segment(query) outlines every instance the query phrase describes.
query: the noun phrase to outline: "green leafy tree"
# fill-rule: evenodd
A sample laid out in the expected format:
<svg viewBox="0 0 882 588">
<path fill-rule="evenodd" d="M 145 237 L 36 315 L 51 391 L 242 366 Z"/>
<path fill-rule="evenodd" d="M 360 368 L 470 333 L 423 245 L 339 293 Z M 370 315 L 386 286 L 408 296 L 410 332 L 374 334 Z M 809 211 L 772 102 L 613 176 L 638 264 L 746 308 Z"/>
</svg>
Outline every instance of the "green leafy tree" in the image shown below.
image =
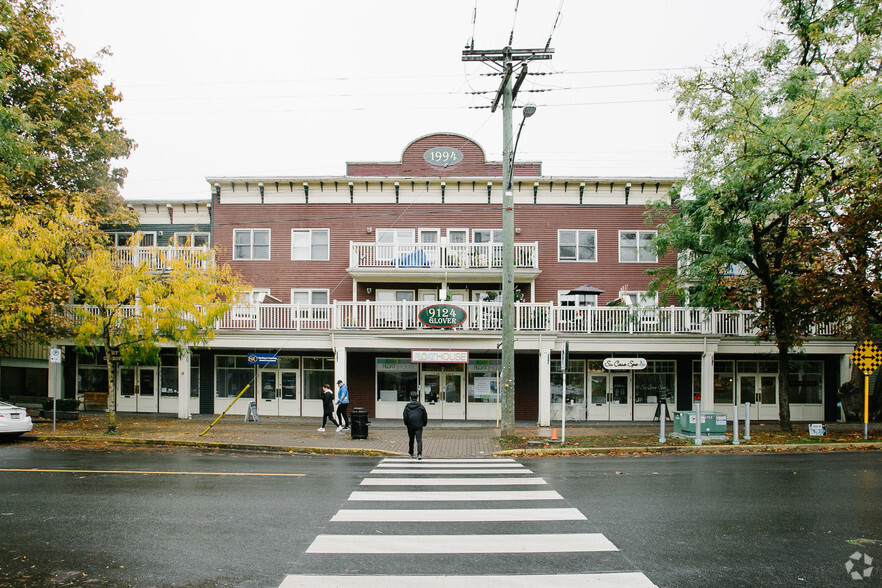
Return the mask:
<svg viewBox="0 0 882 588">
<path fill-rule="evenodd" d="M 125 170 L 113 168 L 112 161 L 129 156 L 133 145 L 111 107 L 122 98 L 112 85 L 99 85 L 100 67 L 96 62 L 76 57 L 71 46 L 61 42 L 59 33 L 53 28 L 56 22 L 50 0 L 0 1 L 0 152 L 3 156 L 0 166 L 5 191 L 17 204 L 29 206 L 51 204 L 78 194 L 87 201 L 91 215 L 97 218 L 117 215 L 123 207 L 117 191 L 125 176 Z"/>
<path fill-rule="evenodd" d="M 878 78 L 882 64 L 882 18 L 878 1 L 782 0 L 777 13 L 781 28 L 767 46 L 759 50 L 744 48 L 722 54 L 711 67 L 672 80 L 680 115 L 690 124 L 677 145 L 688 166 L 680 189 L 676 215 L 667 214 L 655 244 L 660 253 L 676 247 L 689 261 L 678 275 L 675 269 L 659 272 L 654 283 L 690 293 L 693 302 L 720 308 L 748 308 L 757 310 L 759 337 L 776 342 L 779 362 L 779 420 L 784 430 L 791 430 L 789 403 L 789 355 L 811 332 L 818 320 L 834 317 L 822 303 L 826 294 L 808 277 L 821 271 L 843 288 L 837 296 L 856 301 L 846 281 L 837 278 L 851 272 L 851 288 L 869 266 L 850 265 L 840 256 L 848 249 L 829 244 L 829 231 L 840 226 L 830 219 L 854 206 L 868 191 L 879 190 L 881 96 Z M 870 232 L 867 252 L 878 251 L 878 232 Z M 818 220 L 826 215 L 826 225 Z"/>
<path fill-rule="evenodd" d="M 205 343 L 213 337 L 213 325 L 230 309 L 232 302 L 245 286 L 227 265 L 215 266 L 213 252 L 208 250 L 193 250 L 187 256 L 167 254 L 157 247 L 150 259 L 162 259 L 162 276 L 147 263 L 133 264 L 124 262 L 108 248 L 95 245 L 85 260 L 75 268 L 73 277 L 80 306 L 74 307 L 73 335 L 79 349 L 85 351 L 103 348 L 108 380 L 108 431 L 116 432 L 116 364 L 134 364 L 158 360 L 160 344 L 173 344 L 180 352 L 192 345 Z"/>
<path fill-rule="evenodd" d="M 98 222 L 134 223 L 134 216 L 127 211 L 118 193 L 126 170 L 113 168 L 112 161 L 127 157 L 134 146 L 111 109 L 120 97 L 112 85 L 99 85 L 100 67 L 93 61 L 77 58 L 72 47 L 61 42 L 49 0 L 0 0 L 0 352 L 17 340 L 44 342 L 63 333 L 60 306 L 71 294 L 70 269 L 81 261 L 94 243 L 105 241 L 96 227 Z"/>
</svg>

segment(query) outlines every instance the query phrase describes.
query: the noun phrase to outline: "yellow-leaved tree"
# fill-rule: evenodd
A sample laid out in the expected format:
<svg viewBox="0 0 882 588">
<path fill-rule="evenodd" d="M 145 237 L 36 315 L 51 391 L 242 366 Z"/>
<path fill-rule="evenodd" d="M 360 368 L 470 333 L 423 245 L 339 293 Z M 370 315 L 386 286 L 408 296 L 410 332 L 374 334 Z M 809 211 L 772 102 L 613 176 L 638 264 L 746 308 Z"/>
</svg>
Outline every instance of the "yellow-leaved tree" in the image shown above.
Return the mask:
<svg viewBox="0 0 882 588">
<path fill-rule="evenodd" d="M 218 266 L 214 261 L 214 252 L 208 249 L 194 248 L 168 249 L 155 248 L 155 255 L 146 256 L 145 261 L 135 264 L 121 258 L 111 249 L 96 245 L 72 274 L 78 305 L 71 307 L 74 314 L 73 338 L 80 350 L 103 348 L 107 371 L 108 395 L 108 432 L 117 432 L 116 407 L 116 365 L 155 361 L 161 345 L 174 345 L 182 355 L 191 346 L 205 343 L 212 338 L 214 325 L 230 308 L 236 297 L 246 286 L 226 265 Z"/>
</svg>

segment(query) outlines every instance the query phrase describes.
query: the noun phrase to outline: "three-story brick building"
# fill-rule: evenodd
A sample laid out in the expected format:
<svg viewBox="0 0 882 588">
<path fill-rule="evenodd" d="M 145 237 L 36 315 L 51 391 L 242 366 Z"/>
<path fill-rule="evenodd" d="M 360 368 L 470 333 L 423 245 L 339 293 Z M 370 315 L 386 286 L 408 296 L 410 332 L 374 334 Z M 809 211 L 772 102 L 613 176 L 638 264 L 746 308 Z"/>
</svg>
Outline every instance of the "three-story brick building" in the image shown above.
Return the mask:
<svg viewBox="0 0 882 588">
<path fill-rule="evenodd" d="M 249 382 L 256 394 L 240 399 L 230 412 L 242 414 L 254 400 L 261 415 L 321 415 L 321 384 L 346 380 L 354 406 L 366 407 L 373 417 L 399 418 L 411 391 L 417 391 L 434 419 L 494 421 L 498 418 L 497 380 L 500 367 L 502 244 L 502 163 L 487 161 L 482 148 L 465 136 L 440 132 L 416 139 L 404 148 L 400 161 L 351 163 L 341 177 L 210 177 L 211 201 L 189 203 L 190 212 L 173 213 L 183 203 L 154 207 L 161 220 L 142 215 L 144 226 L 158 245 L 188 233 L 198 246 L 209 241 L 217 250 L 217 262 L 230 264 L 253 287 L 221 323 L 209 348 L 193 350 L 188 382 L 175 384 L 171 353 L 168 366 L 128 368 L 118 401 L 119 409 L 167 413 L 178 388 L 190 390 L 189 411 L 220 414 Z M 678 263 L 674 254 L 658 258 L 648 246 L 657 229 L 647 223 L 646 204 L 667 198 L 675 178 L 543 177 L 539 161 L 514 164 L 516 320 L 515 418 L 547 425 L 565 413 L 568 420 L 652 420 L 660 402 L 684 409 L 700 398 L 703 409 L 732 414 L 735 404 L 753 403 L 755 419 L 777 419 L 778 394 L 774 345 L 757 342 L 750 325 L 751 313 L 692 308 L 649 294 L 649 269 Z M 844 376 L 852 343 L 821 331 L 808 339 L 792 371 L 791 410 L 794 421 L 836 419 L 835 393 Z M 454 312 L 457 324 L 440 328 L 427 318 L 431 312 Z M 561 351 L 567 343 L 570 351 L 564 395 Z M 77 367 L 77 392 L 83 394 L 83 367 Z M 176 224 L 182 214 L 202 215 Z"/>
</svg>

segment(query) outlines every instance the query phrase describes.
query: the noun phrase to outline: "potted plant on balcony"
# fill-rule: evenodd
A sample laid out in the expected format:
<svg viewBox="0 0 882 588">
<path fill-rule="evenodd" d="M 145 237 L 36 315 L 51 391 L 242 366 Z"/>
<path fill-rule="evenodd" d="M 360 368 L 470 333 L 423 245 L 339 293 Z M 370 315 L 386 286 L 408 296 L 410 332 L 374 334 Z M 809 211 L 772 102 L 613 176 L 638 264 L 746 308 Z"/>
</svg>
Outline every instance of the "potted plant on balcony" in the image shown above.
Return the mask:
<svg viewBox="0 0 882 588">
<path fill-rule="evenodd" d="M 60 398 L 55 400 L 55 416 L 56 420 L 78 420 L 79 416 L 79 410 L 80 400 L 72 398 Z M 52 419 L 53 415 L 53 398 L 47 398 L 43 400 L 43 407 L 40 413 L 40 417 L 48 419 Z"/>
</svg>

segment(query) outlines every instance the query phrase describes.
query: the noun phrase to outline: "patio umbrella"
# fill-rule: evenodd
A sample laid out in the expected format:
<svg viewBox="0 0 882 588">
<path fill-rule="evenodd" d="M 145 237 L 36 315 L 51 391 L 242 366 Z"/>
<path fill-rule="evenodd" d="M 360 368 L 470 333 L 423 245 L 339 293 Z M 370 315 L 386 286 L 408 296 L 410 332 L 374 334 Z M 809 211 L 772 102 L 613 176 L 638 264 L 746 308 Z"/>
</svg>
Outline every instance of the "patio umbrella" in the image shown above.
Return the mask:
<svg viewBox="0 0 882 588">
<path fill-rule="evenodd" d="M 591 286 L 587 284 L 582 285 L 573 289 L 568 292 L 569 295 L 594 295 L 603 293 L 604 291 L 595 287 Z"/>
</svg>

